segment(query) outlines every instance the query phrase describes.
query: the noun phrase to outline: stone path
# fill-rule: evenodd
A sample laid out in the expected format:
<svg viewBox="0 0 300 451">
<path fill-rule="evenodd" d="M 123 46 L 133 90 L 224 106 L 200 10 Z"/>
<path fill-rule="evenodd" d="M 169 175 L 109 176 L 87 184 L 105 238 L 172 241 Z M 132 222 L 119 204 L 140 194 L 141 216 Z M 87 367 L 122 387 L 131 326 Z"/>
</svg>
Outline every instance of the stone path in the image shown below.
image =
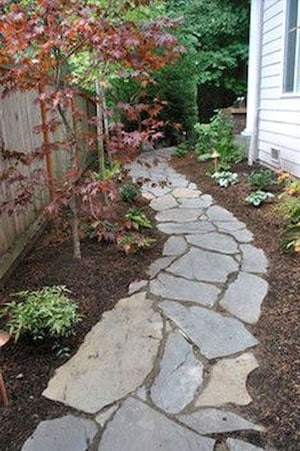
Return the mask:
<svg viewBox="0 0 300 451">
<path fill-rule="evenodd" d="M 90 332 L 76 354 L 65 364 L 57 370 L 43 394 L 47 398 L 77 409 L 77 414 L 42 422 L 23 446 L 23 451 L 82 451 L 86 450 L 111 451 L 177 451 L 248 451 L 263 450 L 250 443 L 255 434 L 263 434 L 264 427 L 236 413 L 235 406 L 247 406 L 252 400 L 247 388 L 247 377 L 259 366 L 254 354 L 258 342 L 247 326 L 258 322 L 262 302 L 268 290 L 268 284 L 265 279 L 268 262 L 263 252 L 252 245 L 253 234 L 228 211 L 215 204 L 211 196 L 203 194 L 182 175 L 175 172 L 168 164 L 171 148 L 154 152 L 145 154 L 130 167 L 131 177 L 147 179 L 142 188 L 143 195 L 151 201 L 151 207 L 156 211 L 157 227 L 169 236 L 160 258 L 148 267 L 149 280 L 138 280 L 130 285 L 128 298 L 120 300 L 112 311 L 106 312 Z"/>
</svg>

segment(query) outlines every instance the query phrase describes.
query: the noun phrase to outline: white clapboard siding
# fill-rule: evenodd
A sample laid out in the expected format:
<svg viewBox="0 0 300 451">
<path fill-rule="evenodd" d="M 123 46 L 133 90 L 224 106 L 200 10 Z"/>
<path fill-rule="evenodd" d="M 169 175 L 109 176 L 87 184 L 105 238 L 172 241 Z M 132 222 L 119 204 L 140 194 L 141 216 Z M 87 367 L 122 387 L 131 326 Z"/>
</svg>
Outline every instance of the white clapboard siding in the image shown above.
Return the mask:
<svg viewBox="0 0 300 451">
<path fill-rule="evenodd" d="M 283 57 L 284 42 L 285 0 L 265 0 L 264 5 L 261 70 L 260 91 L 259 127 L 258 134 L 258 145 L 259 159 L 265 163 L 274 167 L 283 169 L 291 172 L 297 176 L 300 176 L 300 96 L 284 96 L 282 90 Z M 272 149 L 279 150 L 279 161 L 272 159 Z"/>
</svg>

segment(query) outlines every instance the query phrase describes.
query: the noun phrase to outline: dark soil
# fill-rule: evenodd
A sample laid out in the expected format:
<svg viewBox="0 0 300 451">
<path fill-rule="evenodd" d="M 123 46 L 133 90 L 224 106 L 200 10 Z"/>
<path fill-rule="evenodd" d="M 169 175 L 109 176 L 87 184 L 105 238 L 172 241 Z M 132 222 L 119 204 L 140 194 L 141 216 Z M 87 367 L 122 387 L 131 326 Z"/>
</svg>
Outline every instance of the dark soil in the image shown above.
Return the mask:
<svg viewBox="0 0 300 451">
<path fill-rule="evenodd" d="M 212 163 L 198 164 L 192 152 L 183 160 L 173 158 L 173 165 L 178 171 L 183 173 L 193 182 L 197 183 L 202 192 L 211 194 L 219 205 L 226 207 L 238 218 L 246 223 L 248 227 L 255 235 L 255 244 L 266 252 L 270 262 L 268 277 L 270 285 L 269 293 L 263 304 L 261 317 L 259 323 L 250 328 L 261 344 L 256 351 L 260 366 L 249 376 L 248 387 L 254 402 L 245 409 L 241 408 L 240 413 L 249 414 L 267 428 L 267 441 L 281 451 L 300 451 L 300 256 L 294 253 L 285 253 L 279 248 L 284 234 L 286 223 L 284 219 L 274 212 L 273 204 L 266 204 L 258 209 L 246 203 L 244 199 L 251 192 L 244 176 L 258 167 L 249 168 L 245 162 L 237 164 L 233 170 L 240 175 L 241 183 L 227 188 L 221 188 L 206 174 Z M 275 186 L 274 191 L 279 189 Z"/>
<path fill-rule="evenodd" d="M 103 312 L 112 308 L 118 300 L 127 295 L 129 282 L 146 277 L 145 272 L 151 262 L 160 256 L 165 237 L 154 229 L 147 232 L 147 236 L 158 240 L 151 248 L 133 255 L 127 256 L 114 245 L 103 244 L 92 240 L 87 240 L 82 243 L 82 261 L 73 259 L 70 240 L 57 243 L 57 234 L 48 229 L 28 255 L 20 263 L 1 291 L 2 302 L 7 301 L 9 293 L 27 289 L 32 290 L 47 285 L 65 285 L 72 291 L 72 295 L 79 303 L 80 313 L 84 315 L 84 320 L 78 325 L 75 336 L 63 340 L 63 346 L 70 348 L 71 354 L 75 353 L 87 333 L 100 318 Z M 1 357 L 1 366 L 11 399 L 11 407 L 0 409 L 0 451 L 17 451 L 41 420 L 49 419 L 61 416 L 71 410 L 60 404 L 48 401 L 41 395 L 56 367 L 60 366 L 67 358 L 58 358 L 52 350 L 53 342 L 37 345 L 21 338 L 17 344 L 10 343 L 4 350 Z M 142 208 L 149 218 L 155 219 L 152 211 L 143 200 L 139 199 L 135 206 Z M 131 205 L 120 202 L 115 206 L 119 214 L 126 211 Z"/>
</svg>

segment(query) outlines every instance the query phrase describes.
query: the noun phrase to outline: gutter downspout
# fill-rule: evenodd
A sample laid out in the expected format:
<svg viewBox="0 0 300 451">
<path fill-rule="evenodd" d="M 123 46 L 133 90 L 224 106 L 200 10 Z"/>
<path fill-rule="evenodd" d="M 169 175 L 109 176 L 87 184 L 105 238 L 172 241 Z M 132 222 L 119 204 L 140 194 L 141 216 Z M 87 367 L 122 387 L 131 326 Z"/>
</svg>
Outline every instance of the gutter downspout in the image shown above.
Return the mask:
<svg viewBox="0 0 300 451">
<path fill-rule="evenodd" d="M 250 141 L 248 155 L 248 164 L 251 165 L 255 162 L 258 156 L 258 134 L 259 122 L 260 100 L 261 76 L 262 42 L 263 30 L 264 0 L 252 0 L 251 5 L 250 34 L 250 49 L 249 56 L 248 79 L 247 108 L 247 123 L 246 128 L 243 133 L 244 136 L 250 137 Z"/>
</svg>

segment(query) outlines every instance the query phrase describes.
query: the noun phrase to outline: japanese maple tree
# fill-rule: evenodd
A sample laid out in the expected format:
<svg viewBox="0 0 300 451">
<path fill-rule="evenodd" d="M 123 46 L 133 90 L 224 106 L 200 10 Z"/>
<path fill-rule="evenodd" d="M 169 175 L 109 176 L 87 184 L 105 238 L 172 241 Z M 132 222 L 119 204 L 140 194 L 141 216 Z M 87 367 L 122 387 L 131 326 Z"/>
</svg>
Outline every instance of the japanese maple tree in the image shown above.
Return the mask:
<svg viewBox="0 0 300 451">
<path fill-rule="evenodd" d="M 169 30 L 176 24 L 166 18 L 144 21 L 130 20 L 130 11 L 141 6 L 146 7 L 151 1 L 137 0 L 112 2 L 108 0 L 56 0 L 0 1 L 0 84 L 4 96 L 16 91 L 37 90 L 37 98 L 46 112 L 47 122 L 36 128 L 38 133 L 54 132 L 60 127 L 64 132 L 65 140 L 46 142 L 30 154 L 12 149 L 3 149 L 6 158 L 13 162 L 10 169 L 1 172 L 0 179 L 18 185 L 18 193 L 12 204 L 4 200 L 1 206 L 9 211 L 16 207 L 25 207 L 31 200 L 33 183 L 51 182 L 50 190 L 52 197 L 48 210 L 55 213 L 63 205 L 70 209 L 74 250 L 74 257 L 80 258 L 79 220 L 78 209 L 82 205 L 90 210 L 90 214 L 98 219 L 103 209 L 102 194 L 114 198 L 114 185 L 109 181 L 92 179 L 86 176 L 80 179 L 79 150 L 86 152 L 94 150 L 101 140 L 103 133 L 103 115 L 96 114 L 90 121 L 92 126 L 98 126 L 98 133 L 79 134 L 68 112 L 72 109 L 74 116 L 80 120 L 80 114 L 75 101 L 82 80 L 93 79 L 96 83 L 103 67 L 107 67 L 119 77 L 129 77 L 138 83 L 141 94 L 153 80 L 151 74 L 177 58 L 182 50 Z M 156 119 L 162 106 L 158 101 L 148 105 L 145 96 L 145 101 L 132 105 L 123 104 L 117 105 L 136 128 L 127 131 L 122 123 L 110 123 L 110 136 L 109 152 L 117 154 L 120 160 L 132 157 L 143 142 L 151 142 L 160 136 L 159 128 L 162 124 Z M 36 159 L 44 158 L 46 152 L 54 152 L 59 149 L 68 152 L 69 165 L 60 179 L 50 181 L 38 174 L 28 180 L 22 173 L 22 165 L 32 165 Z M 75 56 L 78 61 L 85 59 L 88 63 L 82 66 L 80 77 L 74 77 L 73 64 Z M 99 89 L 94 98 L 107 118 L 109 113 L 104 106 Z"/>
</svg>

